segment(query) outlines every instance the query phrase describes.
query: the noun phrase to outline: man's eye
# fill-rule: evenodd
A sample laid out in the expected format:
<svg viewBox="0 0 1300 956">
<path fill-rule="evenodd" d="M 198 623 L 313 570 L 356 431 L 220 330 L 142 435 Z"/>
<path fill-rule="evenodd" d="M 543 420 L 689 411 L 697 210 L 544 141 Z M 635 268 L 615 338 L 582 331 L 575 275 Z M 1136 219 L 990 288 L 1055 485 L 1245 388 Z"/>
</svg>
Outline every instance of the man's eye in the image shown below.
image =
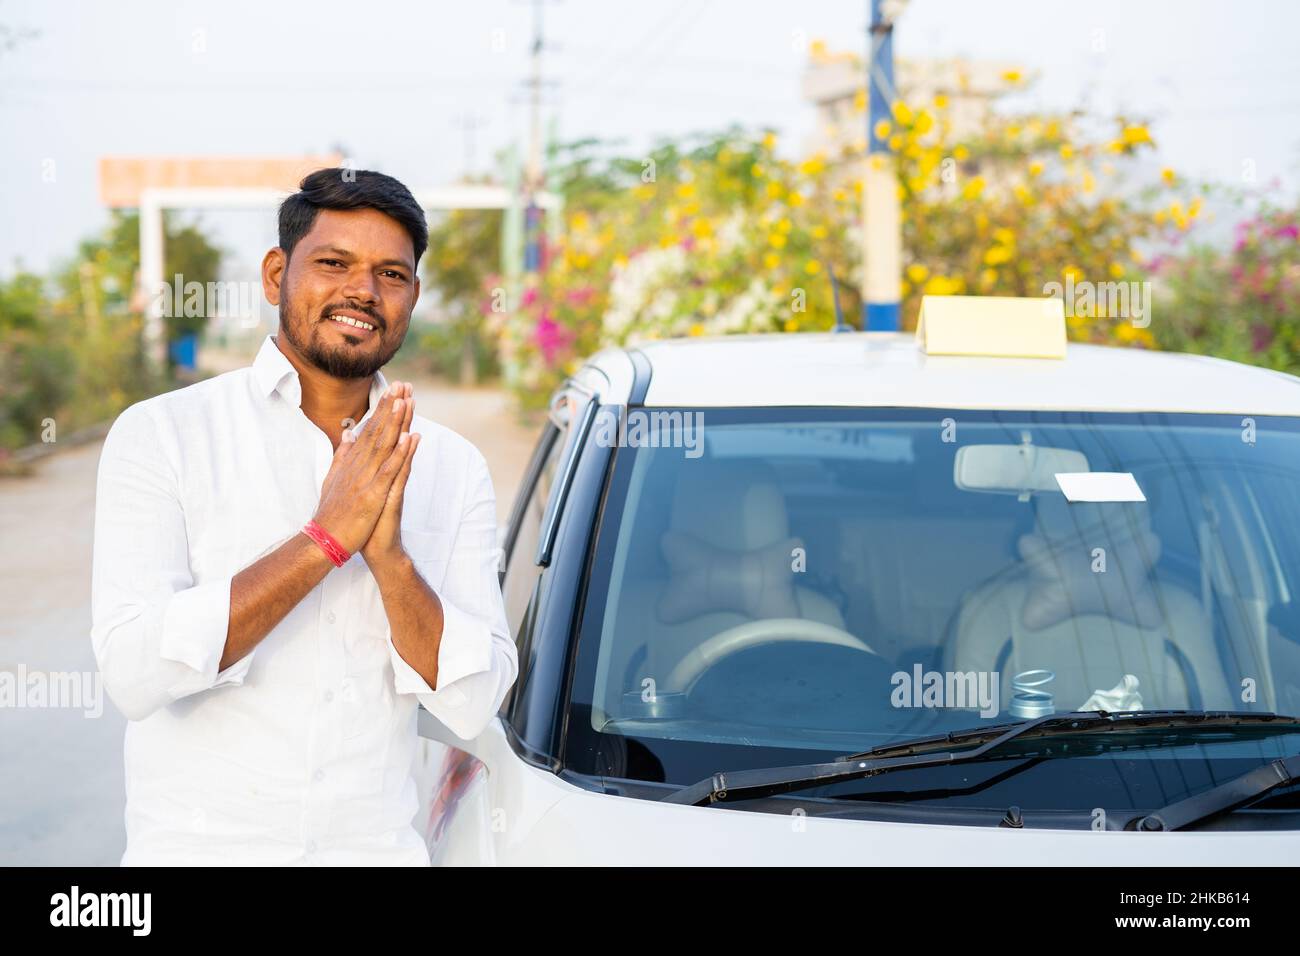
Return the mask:
<svg viewBox="0 0 1300 956">
<path fill-rule="evenodd" d="M 327 258 L 323 258 L 318 260 L 318 262 L 328 265 L 337 265 L 342 266 L 343 264 L 340 260 Z"/>
<path fill-rule="evenodd" d="M 400 280 L 404 280 L 405 276 L 403 273 L 392 270 L 384 270 L 383 274 Z"/>
</svg>

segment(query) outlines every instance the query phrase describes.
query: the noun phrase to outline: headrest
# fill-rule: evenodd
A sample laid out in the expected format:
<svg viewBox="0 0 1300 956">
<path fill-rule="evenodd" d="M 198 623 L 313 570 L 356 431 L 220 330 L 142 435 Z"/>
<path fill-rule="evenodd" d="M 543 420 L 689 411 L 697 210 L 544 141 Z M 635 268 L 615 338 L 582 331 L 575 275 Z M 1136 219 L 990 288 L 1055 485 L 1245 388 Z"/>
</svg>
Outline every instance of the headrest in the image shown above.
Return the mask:
<svg viewBox="0 0 1300 956">
<path fill-rule="evenodd" d="M 1027 568 L 1030 584 L 1022 611 L 1023 625 L 1038 630 L 1084 614 L 1098 614 L 1143 628 L 1153 628 L 1163 620 L 1150 574 L 1161 553 L 1159 538 L 1150 530 L 1149 504 L 1142 502 L 1068 502 L 1063 496 L 1035 496 L 1035 531 L 1020 538 L 1018 548 Z"/>
<path fill-rule="evenodd" d="M 785 503 L 770 466 L 762 462 L 723 462 L 701 459 L 684 466 L 674 494 L 670 528 L 660 541 L 671 575 L 657 606 L 658 618 L 665 623 L 679 623 L 709 612 L 730 611 L 756 618 L 800 616 L 794 590 L 792 566 L 794 549 L 803 546 L 801 539 L 789 536 Z"/>
</svg>

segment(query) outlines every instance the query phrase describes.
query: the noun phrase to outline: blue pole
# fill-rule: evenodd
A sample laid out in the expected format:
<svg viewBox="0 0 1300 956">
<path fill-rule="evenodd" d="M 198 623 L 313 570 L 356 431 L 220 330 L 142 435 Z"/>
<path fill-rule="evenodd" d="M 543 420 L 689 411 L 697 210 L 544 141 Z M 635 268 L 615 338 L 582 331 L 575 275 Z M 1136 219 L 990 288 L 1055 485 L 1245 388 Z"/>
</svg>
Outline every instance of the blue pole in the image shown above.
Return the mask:
<svg viewBox="0 0 1300 956">
<path fill-rule="evenodd" d="M 893 125 L 892 105 L 895 95 L 892 31 L 893 24 L 882 15 L 883 0 L 870 0 L 870 20 L 867 64 L 867 89 L 868 93 L 867 130 L 868 155 L 864 187 L 864 268 L 865 284 L 863 330 L 897 331 L 900 327 L 899 287 L 901 279 L 901 221 L 894 168 L 894 157 L 887 136 L 877 136 L 881 120 Z"/>
</svg>

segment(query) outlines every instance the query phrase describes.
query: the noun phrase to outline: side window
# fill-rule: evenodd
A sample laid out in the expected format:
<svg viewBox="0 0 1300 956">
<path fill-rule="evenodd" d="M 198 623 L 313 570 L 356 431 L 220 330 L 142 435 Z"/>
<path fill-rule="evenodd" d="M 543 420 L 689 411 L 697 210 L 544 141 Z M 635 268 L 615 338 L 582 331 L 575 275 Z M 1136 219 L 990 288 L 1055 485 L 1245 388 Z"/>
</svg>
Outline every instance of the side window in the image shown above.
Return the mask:
<svg viewBox="0 0 1300 956">
<path fill-rule="evenodd" d="M 507 564 L 503 588 L 508 622 L 513 632 L 517 632 L 541 569 L 535 563 L 535 556 L 540 536 L 542 522 L 550 492 L 555 479 L 567 435 L 552 425 L 548 425 L 539 446 L 544 447 L 549 440 L 549 448 L 539 468 L 533 487 L 523 505 L 522 513 L 518 517 L 519 524 Z"/>
</svg>

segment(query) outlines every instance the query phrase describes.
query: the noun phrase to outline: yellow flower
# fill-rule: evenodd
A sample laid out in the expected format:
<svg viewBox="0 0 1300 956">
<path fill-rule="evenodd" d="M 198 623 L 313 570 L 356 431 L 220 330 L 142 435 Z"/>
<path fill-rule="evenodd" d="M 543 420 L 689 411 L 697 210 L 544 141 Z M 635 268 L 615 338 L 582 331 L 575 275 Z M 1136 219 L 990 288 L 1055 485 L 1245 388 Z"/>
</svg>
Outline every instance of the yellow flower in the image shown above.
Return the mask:
<svg viewBox="0 0 1300 956">
<path fill-rule="evenodd" d="M 753 178 L 763 178 L 765 174 L 764 168 L 759 164 L 755 163 L 751 167 L 750 173 Z"/>
<path fill-rule="evenodd" d="M 1125 273 L 1125 268 L 1122 263 L 1116 262 L 1111 262 L 1108 268 L 1110 275 L 1114 278 L 1121 278 Z"/>
<path fill-rule="evenodd" d="M 892 105 L 891 111 L 894 118 L 900 125 L 908 125 L 912 122 L 913 116 L 912 112 L 908 105 L 901 99 L 896 99 Z"/>
<path fill-rule="evenodd" d="M 774 227 L 781 233 L 787 236 L 792 230 L 792 223 L 790 219 L 783 217 L 782 219 L 778 220 Z"/>
<path fill-rule="evenodd" d="M 688 333 L 691 336 L 700 336 L 704 334 L 704 329 L 703 325 L 697 322 L 692 324 L 689 328 Z"/>
<path fill-rule="evenodd" d="M 1161 170 L 1161 179 L 1168 185 L 1173 185 L 1176 179 L 1176 173 L 1171 167 L 1166 167 Z"/>
<path fill-rule="evenodd" d="M 919 135 L 923 135 L 930 131 L 933 126 L 934 119 L 930 113 L 924 110 L 920 110 L 916 115 L 915 122 L 913 127 L 915 132 Z"/>
<path fill-rule="evenodd" d="M 821 266 L 819 262 L 815 260 L 810 260 L 805 264 L 804 271 L 810 275 L 816 275 L 820 272 Z"/>
<path fill-rule="evenodd" d="M 1015 239 L 1015 234 L 1013 230 L 1005 227 L 999 227 L 993 231 L 993 236 L 996 242 L 1009 246 L 1014 245 Z"/>
<path fill-rule="evenodd" d="M 949 102 L 947 96 L 943 94 L 936 94 L 933 99 L 933 104 L 936 109 L 943 110 L 947 108 Z"/>
<path fill-rule="evenodd" d="M 796 332 L 799 327 L 799 323 L 797 319 L 793 317 L 785 319 L 783 326 L 785 332 Z"/>
<path fill-rule="evenodd" d="M 976 176 L 969 180 L 965 185 L 962 191 L 963 198 L 968 199 L 974 199 L 980 196 L 985 186 L 985 182 L 982 176 Z"/>
<path fill-rule="evenodd" d="M 1082 270 L 1073 265 L 1068 265 L 1062 269 L 1062 276 L 1072 281 L 1077 282 L 1081 280 L 1083 275 Z"/>
<path fill-rule="evenodd" d="M 764 149 L 770 152 L 775 148 L 778 139 L 774 133 L 769 131 L 762 137 L 762 145 Z"/>
<path fill-rule="evenodd" d="M 903 139 L 902 135 L 897 133 L 889 137 L 888 144 L 890 150 L 896 152 L 902 148 L 903 143 Z"/>
<path fill-rule="evenodd" d="M 768 235 L 768 241 L 771 246 L 778 249 L 783 248 L 786 244 L 786 237 L 782 234 L 778 232 L 774 232 Z"/>
<path fill-rule="evenodd" d="M 1148 129 L 1142 125 L 1131 125 L 1125 127 L 1122 131 L 1122 138 L 1124 143 L 1131 146 L 1142 144 L 1142 143 L 1153 144 L 1153 142 Z"/>
<path fill-rule="evenodd" d="M 1006 263 L 1012 258 L 1012 251 L 1005 246 L 997 245 L 987 250 L 984 256 L 985 265 L 994 266 Z"/>
<path fill-rule="evenodd" d="M 832 196 L 833 200 L 837 202 L 843 202 L 847 200 L 848 196 L 845 190 L 841 188 L 838 188 L 833 191 Z"/>
<path fill-rule="evenodd" d="M 887 139 L 890 135 L 892 127 L 888 120 L 882 119 L 877 121 L 873 128 L 874 136 L 881 141 Z"/>
<path fill-rule="evenodd" d="M 929 274 L 928 268 L 924 264 L 915 263 L 908 266 L 906 270 L 907 277 L 913 282 L 918 284 L 926 280 Z"/>
<path fill-rule="evenodd" d="M 968 159 L 970 155 L 969 150 L 965 145 L 957 145 L 953 150 L 953 157 L 958 161 L 964 161 Z"/>
<path fill-rule="evenodd" d="M 1059 153 L 1062 159 L 1069 160 L 1076 154 L 1073 146 L 1069 144 L 1062 144 L 1059 148 Z"/>
<path fill-rule="evenodd" d="M 695 237 L 701 239 L 707 238 L 712 235 L 713 230 L 709 220 L 705 218 L 696 218 L 692 224 L 692 232 Z"/>
<path fill-rule="evenodd" d="M 810 229 L 811 236 L 816 239 L 822 239 L 826 237 L 828 233 L 827 226 L 819 224 Z"/>
<path fill-rule="evenodd" d="M 693 183 L 689 182 L 685 182 L 677 185 L 675 191 L 677 197 L 683 199 L 688 199 L 694 196 L 695 192 L 695 187 Z"/>
<path fill-rule="evenodd" d="M 981 286 L 985 288 L 993 286 L 997 280 L 997 271 L 991 268 L 987 268 L 982 271 L 980 276 Z"/>
<path fill-rule="evenodd" d="M 1044 163 L 1038 160 L 1036 160 L 1031 162 L 1028 168 L 1029 175 L 1036 178 L 1042 174 L 1044 170 Z"/>
<path fill-rule="evenodd" d="M 801 206 L 804 201 L 804 196 L 798 190 L 791 190 L 787 197 L 787 201 L 790 206 L 795 207 Z"/>
<path fill-rule="evenodd" d="M 1008 84 L 1015 85 L 1020 83 L 1023 77 L 1021 72 L 1017 70 L 1008 70 L 1001 73 L 1001 79 Z"/>
<path fill-rule="evenodd" d="M 784 191 L 783 186 L 775 180 L 768 180 L 766 188 L 766 194 L 772 199 L 780 198 Z"/>
<path fill-rule="evenodd" d="M 865 111 L 867 104 L 867 97 L 865 88 L 858 88 L 855 92 L 853 103 L 854 111 L 861 112 Z"/>
<path fill-rule="evenodd" d="M 922 291 L 926 294 L 941 295 L 947 295 L 960 294 L 965 289 L 965 284 L 960 277 L 951 278 L 935 275 L 930 278 L 925 284 Z"/>
<path fill-rule="evenodd" d="M 814 154 L 799 165 L 799 171 L 802 175 L 809 176 L 816 176 L 825 170 L 825 156 L 820 152 Z"/>
<path fill-rule="evenodd" d="M 764 255 L 764 266 L 770 270 L 773 270 L 779 267 L 781 259 L 775 252 L 769 252 Z"/>
</svg>

